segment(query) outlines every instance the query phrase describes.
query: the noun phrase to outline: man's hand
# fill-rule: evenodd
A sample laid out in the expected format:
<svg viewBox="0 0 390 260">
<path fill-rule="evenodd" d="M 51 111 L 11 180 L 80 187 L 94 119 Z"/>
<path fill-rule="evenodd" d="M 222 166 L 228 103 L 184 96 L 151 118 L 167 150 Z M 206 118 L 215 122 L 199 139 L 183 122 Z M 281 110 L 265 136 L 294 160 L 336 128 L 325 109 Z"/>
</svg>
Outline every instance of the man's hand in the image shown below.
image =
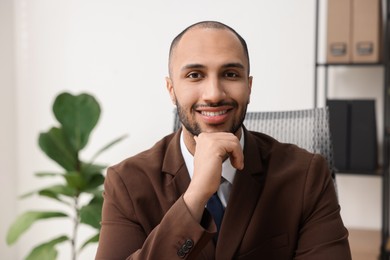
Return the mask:
<svg viewBox="0 0 390 260">
<path fill-rule="evenodd" d="M 222 164 L 225 159 L 229 158 L 233 166 L 237 169 L 243 169 L 244 165 L 244 161 L 243 152 L 238 138 L 234 134 L 223 132 L 216 133 L 202 133 L 197 137 L 195 137 L 196 147 L 194 157 L 194 173 L 190 184 L 183 197 L 185 202 L 193 216 L 200 222 L 204 209 L 204 207 L 210 197 L 217 191 L 220 184 L 222 169 Z"/>
</svg>

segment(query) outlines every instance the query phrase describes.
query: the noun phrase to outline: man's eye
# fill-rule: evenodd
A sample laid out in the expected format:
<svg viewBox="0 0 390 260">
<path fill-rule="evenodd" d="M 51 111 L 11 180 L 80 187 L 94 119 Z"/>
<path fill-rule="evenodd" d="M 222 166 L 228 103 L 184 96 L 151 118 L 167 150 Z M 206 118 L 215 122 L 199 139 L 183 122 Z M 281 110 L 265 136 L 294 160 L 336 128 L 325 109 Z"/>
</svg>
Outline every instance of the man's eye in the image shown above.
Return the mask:
<svg viewBox="0 0 390 260">
<path fill-rule="evenodd" d="M 239 75 L 237 73 L 233 72 L 226 72 L 225 75 L 225 77 L 232 78 L 237 78 Z"/>
<path fill-rule="evenodd" d="M 191 72 L 193 73 L 190 73 L 186 76 L 189 78 L 194 79 L 198 79 L 202 77 L 202 75 L 201 74 L 196 72 Z"/>
</svg>

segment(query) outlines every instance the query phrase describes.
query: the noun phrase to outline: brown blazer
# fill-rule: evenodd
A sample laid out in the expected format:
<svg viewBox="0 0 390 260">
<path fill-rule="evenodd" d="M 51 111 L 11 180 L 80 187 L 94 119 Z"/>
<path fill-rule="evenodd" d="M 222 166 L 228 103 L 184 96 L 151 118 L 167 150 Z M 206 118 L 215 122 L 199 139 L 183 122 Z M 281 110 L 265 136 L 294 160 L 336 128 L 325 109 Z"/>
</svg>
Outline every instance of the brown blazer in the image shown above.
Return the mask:
<svg viewBox="0 0 390 260">
<path fill-rule="evenodd" d="M 109 168 L 105 183 L 104 202 L 102 216 L 102 227 L 96 259 L 102 260 L 115 259 L 222 259 L 272 259 L 281 260 L 286 259 L 337 260 L 351 259 L 347 231 L 339 214 L 340 210 L 333 183 L 325 161 L 321 156 L 312 154 L 294 145 L 280 143 L 268 136 L 244 130 L 245 137 L 244 156 L 245 169 L 237 172 L 232 189 L 229 202 L 225 212 L 217 245 L 213 244 L 212 237 L 216 230 L 215 224 L 206 209 L 201 225 L 192 218 L 181 196 L 191 182 L 179 146 L 180 131 L 165 137 L 150 149 Z"/>
</svg>

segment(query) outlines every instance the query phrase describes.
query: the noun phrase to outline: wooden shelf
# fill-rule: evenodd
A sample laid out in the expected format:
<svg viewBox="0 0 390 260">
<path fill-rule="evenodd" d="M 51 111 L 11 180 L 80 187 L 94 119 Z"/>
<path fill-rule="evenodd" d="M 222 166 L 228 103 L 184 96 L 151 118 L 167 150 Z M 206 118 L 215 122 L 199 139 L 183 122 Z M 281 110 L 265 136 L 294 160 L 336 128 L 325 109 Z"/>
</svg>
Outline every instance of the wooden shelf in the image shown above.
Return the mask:
<svg viewBox="0 0 390 260">
<path fill-rule="evenodd" d="M 383 161 L 381 167 L 376 171 L 363 173 L 355 172 L 342 172 L 342 174 L 357 174 L 379 176 L 382 181 L 382 223 L 381 230 L 377 231 L 373 231 L 351 230 L 351 245 L 356 250 L 364 249 L 366 245 L 375 245 L 375 248 L 379 249 L 379 254 L 371 255 L 365 255 L 362 251 L 361 256 L 353 256 L 354 260 L 373 259 L 390 260 L 390 254 L 390 174 L 389 170 L 390 160 L 390 0 L 385 0 L 381 1 L 382 5 L 382 12 L 384 17 L 382 44 L 382 58 L 380 62 L 370 63 L 334 63 L 320 62 L 318 47 L 319 49 L 320 7 L 320 0 L 316 0 L 315 46 L 314 77 L 314 106 L 317 107 L 318 99 L 322 95 L 319 95 L 318 80 L 318 74 L 321 73 L 324 79 L 323 95 L 325 103 L 328 96 L 328 74 L 331 67 L 347 67 L 352 69 L 361 67 L 366 68 L 383 67 L 384 71 L 383 82 L 383 145 L 379 155 Z"/>
</svg>

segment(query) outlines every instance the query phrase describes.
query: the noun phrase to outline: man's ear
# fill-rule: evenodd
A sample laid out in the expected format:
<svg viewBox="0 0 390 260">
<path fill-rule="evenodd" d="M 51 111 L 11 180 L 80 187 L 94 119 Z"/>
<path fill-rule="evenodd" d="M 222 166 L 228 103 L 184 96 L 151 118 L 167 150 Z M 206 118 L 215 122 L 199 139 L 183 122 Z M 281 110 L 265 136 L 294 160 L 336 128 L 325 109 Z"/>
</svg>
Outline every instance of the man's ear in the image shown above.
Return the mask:
<svg viewBox="0 0 390 260">
<path fill-rule="evenodd" d="M 250 97 L 252 88 L 253 76 L 249 76 L 248 79 L 248 84 L 249 92 L 248 105 L 250 102 Z"/>
<path fill-rule="evenodd" d="M 174 105 L 176 105 L 176 97 L 174 91 L 173 84 L 171 78 L 167 77 L 165 78 L 166 82 L 166 87 L 169 93 L 171 100 Z"/>
<path fill-rule="evenodd" d="M 248 79 L 248 85 L 250 93 L 251 93 L 253 78 L 253 76 L 249 76 Z"/>
</svg>

